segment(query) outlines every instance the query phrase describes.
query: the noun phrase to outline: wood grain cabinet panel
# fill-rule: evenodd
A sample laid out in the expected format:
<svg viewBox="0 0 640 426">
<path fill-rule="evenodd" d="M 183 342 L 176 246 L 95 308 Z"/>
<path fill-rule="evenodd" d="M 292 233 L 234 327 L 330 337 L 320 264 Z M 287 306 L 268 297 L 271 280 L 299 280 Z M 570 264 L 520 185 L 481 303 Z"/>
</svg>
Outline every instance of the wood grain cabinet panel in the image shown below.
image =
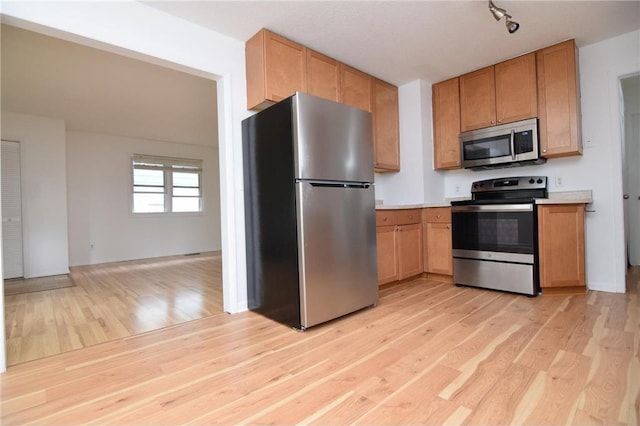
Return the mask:
<svg viewBox="0 0 640 426">
<path fill-rule="evenodd" d="M 464 75 L 460 77 L 460 92 L 461 130 L 466 131 L 498 125 L 536 117 L 538 106 L 537 98 L 536 57 L 535 53 L 531 53 Z"/>
<path fill-rule="evenodd" d="M 264 29 L 254 35 L 245 45 L 245 52 L 247 71 L 247 109 L 260 110 L 293 94 L 304 89 L 305 67 L 305 47 Z"/>
<path fill-rule="evenodd" d="M 424 232 L 423 239 L 424 254 L 423 259 L 423 270 L 427 273 L 448 276 L 452 276 L 453 272 L 452 243 L 451 218 L 451 209 L 448 207 L 439 207 L 437 208 L 427 208 L 422 210 L 422 219 Z"/>
<path fill-rule="evenodd" d="M 467 131 L 496 125 L 495 92 L 494 66 L 490 66 L 459 77 L 460 91 L 460 101 L 461 131 Z"/>
<path fill-rule="evenodd" d="M 327 56 L 266 30 L 262 29 L 251 38 L 245 45 L 247 88 L 247 109 L 261 110 L 299 91 L 348 105 L 372 113 L 374 146 L 374 167 L 376 172 L 400 171 L 399 126 L 399 107 L 397 87 L 380 80 Z"/>
<path fill-rule="evenodd" d="M 344 64 L 340 64 L 340 86 L 341 93 L 340 102 L 353 107 L 359 108 L 368 112 L 372 112 L 372 101 L 371 97 L 372 93 L 371 87 L 372 77 L 354 68 L 348 66 Z"/>
<path fill-rule="evenodd" d="M 565 205 L 538 205 L 539 250 L 540 268 L 540 281 L 542 292 L 575 291 L 582 292 L 586 291 L 585 264 L 584 213 L 584 204 L 569 204 Z"/>
<path fill-rule="evenodd" d="M 422 264 L 423 260 L 422 247 L 422 228 L 420 223 L 405 225 L 399 225 L 397 231 L 398 259 L 398 279 L 403 279 L 418 275 L 422 273 Z"/>
<path fill-rule="evenodd" d="M 377 248 L 378 281 L 379 285 L 399 280 L 398 279 L 398 256 L 397 247 L 398 249 L 396 226 L 392 225 L 393 226 L 379 226 L 376 228 Z"/>
<path fill-rule="evenodd" d="M 460 145 L 459 141 L 460 127 L 460 108 L 459 79 L 456 78 L 432 85 L 432 99 L 434 146 L 434 169 L 451 169 L 460 168 Z"/>
<path fill-rule="evenodd" d="M 374 166 L 377 172 L 400 171 L 399 136 L 399 114 L 398 91 L 397 87 L 383 81 L 376 79 L 372 79 L 371 87 L 372 93 L 372 115 L 374 130 Z"/>
<path fill-rule="evenodd" d="M 538 92 L 539 130 L 540 145 L 543 157 L 550 158 L 582 154 L 582 149 L 580 115 L 580 103 L 577 50 L 574 40 L 571 40 L 543 49 L 536 52 L 537 64 Z"/>
<path fill-rule="evenodd" d="M 305 89 L 306 93 L 334 101 L 339 101 L 340 95 L 340 81 L 339 62 L 334 59 L 319 53 L 310 49 L 306 49 L 306 84 Z"/>
<path fill-rule="evenodd" d="M 531 53 L 495 65 L 496 114 L 497 125 L 537 117 L 537 90 L 536 67 L 536 58 L 535 53 Z"/>
<path fill-rule="evenodd" d="M 376 210 L 376 223 L 378 274 L 378 285 L 384 284 L 418 275 L 423 272 L 422 268 L 423 256 L 422 217 L 420 209 L 403 209 L 399 210 Z"/>
</svg>

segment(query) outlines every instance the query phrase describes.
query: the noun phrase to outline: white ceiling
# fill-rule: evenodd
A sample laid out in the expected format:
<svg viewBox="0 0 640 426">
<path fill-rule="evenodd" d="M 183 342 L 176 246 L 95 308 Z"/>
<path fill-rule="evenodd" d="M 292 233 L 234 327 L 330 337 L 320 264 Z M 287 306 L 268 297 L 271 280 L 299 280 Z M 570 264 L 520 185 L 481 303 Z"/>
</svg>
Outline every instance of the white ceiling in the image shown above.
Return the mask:
<svg viewBox="0 0 640 426">
<path fill-rule="evenodd" d="M 143 1 L 148 5 L 210 29 L 244 41 L 264 27 L 398 86 L 420 78 L 433 83 L 483 67 L 570 38 L 575 38 L 579 47 L 632 31 L 640 28 L 640 1 L 509 1 L 495 0 L 496 5 L 507 10 L 520 25 L 520 29 L 512 35 L 507 32 L 504 21 L 496 22 L 488 9 L 488 1 Z"/>
<path fill-rule="evenodd" d="M 2 110 L 65 120 L 66 130 L 79 130 L 170 142 L 217 146 L 217 105 L 216 82 L 138 60 L 2 24 L 1 39 L 1 56 Z"/>
</svg>

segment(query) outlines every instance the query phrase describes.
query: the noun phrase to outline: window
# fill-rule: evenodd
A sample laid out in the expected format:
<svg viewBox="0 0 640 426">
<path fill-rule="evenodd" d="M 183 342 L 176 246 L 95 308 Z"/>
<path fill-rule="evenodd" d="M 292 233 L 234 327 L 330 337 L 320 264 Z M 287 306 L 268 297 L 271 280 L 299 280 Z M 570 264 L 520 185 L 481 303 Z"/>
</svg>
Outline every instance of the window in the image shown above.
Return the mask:
<svg viewBox="0 0 640 426">
<path fill-rule="evenodd" d="M 143 155 L 135 154 L 132 159 L 133 181 L 133 213 L 197 212 L 202 212 L 202 161 L 198 160 L 173 158 Z"/>
</svg>

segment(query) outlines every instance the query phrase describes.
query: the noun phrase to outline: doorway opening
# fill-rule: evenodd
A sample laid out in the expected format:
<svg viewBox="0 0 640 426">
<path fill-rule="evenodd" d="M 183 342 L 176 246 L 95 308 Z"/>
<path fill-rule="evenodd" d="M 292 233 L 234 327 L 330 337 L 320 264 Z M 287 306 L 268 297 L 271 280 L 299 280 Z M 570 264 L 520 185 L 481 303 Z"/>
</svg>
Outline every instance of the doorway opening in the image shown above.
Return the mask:
<svg viewBox="0 0 640 426">
<path fill-rule="evenodd" d="M 23 275 L 27 280 L 45 275 L 35 265 L 44 259 L 51 263 L 52 254 L 65 259 L 49 270 L 69 269 L 73 284 L 64 288 L 7 295 L 4 300 L 8 365 L 50 355 L 57 346 L 62 352 L 207 316 L 222 312 L 220 180 L 217 139 L 217 81 L 2 24 L 3 138 L 24 140 L 23 163 L 29 165 L 22 170 L 23 194 L 27 208 L 23 213 L 25 266 Z M 194 213 L 154 214 L 137 215 L 132 212 L 132 178 L 131 159 L 135 153 L 202 160 L 203 212 Z M 50 169 L 58 175 L 61 196 L 48 198 L 46 207 L 32 215 L 39 191 L 52 194 L 37 187 L 44 181 L 51 181 Z M 50 234 L 52 213 L 62 217 L 69 230 L 63 234 L 64 245 L 55 243 Z M 50 149 L 56 144 L 57 158 L 44 158 L 40 146 Z M 54 145 L 48 130 L 59 128 L 60 137 Z M 21 139 L 18 135 L 28 131 L 29 137 Z M 33 167 L 35 157 L 40 168 Z"/>
<path fill-rule="evenodd" d="M 640 265 L 640 170 L 638 166 L 640 162 L 640 73 L 620 80 L 623 102 L 623 119 L 624 127 L 622 131 L 623 142 L 622 147 L 623 187 L 624 223 L 626 247 L 627 266 L 635 266 Z"/>
</svg>

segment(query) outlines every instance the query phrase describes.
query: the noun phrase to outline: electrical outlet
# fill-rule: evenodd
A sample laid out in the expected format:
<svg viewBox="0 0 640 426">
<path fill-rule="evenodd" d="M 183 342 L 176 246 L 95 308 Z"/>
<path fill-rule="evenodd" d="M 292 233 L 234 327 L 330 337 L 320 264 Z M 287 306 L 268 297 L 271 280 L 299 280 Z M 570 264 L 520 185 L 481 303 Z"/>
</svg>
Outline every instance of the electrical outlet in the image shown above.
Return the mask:
<svg viewBox="0 0 640 426">
<path fill-rule="evenodd" d="M 460 187 L 457 183 L 454 188 L 454 192 L 457 194 L 461 193 L 460 192 Z"/>
<path fill-rule="evenodd" d="M 563 185 L 563 177 L 561 176 L 556 176 L 555 179 L 555 186 L 558 187 L 562 187 Z"/>
</svg>

